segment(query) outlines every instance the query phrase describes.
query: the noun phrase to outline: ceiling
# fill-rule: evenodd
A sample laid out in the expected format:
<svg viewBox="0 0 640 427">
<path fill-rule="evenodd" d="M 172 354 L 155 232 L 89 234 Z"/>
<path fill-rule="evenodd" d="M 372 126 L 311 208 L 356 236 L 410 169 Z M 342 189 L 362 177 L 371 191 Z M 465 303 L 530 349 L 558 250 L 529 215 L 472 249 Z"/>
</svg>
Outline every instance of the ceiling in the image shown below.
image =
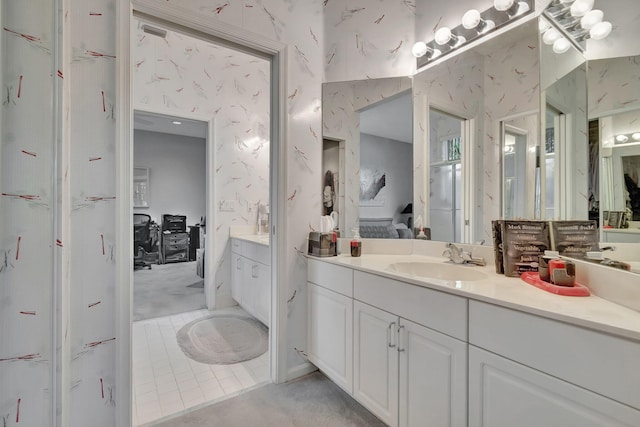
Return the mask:
<svg viewBox="0 0 640 427">
<path fill-rule="evenodd" d="M 206 138 L 208 124 L 206 122 L 163 115 L 135 110 L 134 113 L 134 130 L 141 130 L 169 134 L 201 138 Z M 181 122 L 179 124 L 172 123 L 175 121 Z"/>
<path fill-rule="evenodd" d="M 412 101 L 411 92 L 408 91 L 391 98 L 389 98 L 360 113 L 360 132 L 380 137 L 403 142 L 412 143 L 413 139 L 412 108 Z"/>
</svg>

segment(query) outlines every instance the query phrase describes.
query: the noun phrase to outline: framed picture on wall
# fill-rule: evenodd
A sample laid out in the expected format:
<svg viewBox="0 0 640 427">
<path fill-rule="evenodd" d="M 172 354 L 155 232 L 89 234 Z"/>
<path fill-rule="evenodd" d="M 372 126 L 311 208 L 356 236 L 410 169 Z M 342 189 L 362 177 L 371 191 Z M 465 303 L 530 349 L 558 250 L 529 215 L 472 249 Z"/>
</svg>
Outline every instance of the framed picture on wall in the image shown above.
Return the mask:
<svg viewBox="0 0 640 427">
<path fill-rule="evenodd" d="M 359 197 L 361 206 L 384 206 L 384 189 L 386 185 L 387 175 L 384 171 L 361 169 L 360 174 L 360 188 Z"/>
</svg>

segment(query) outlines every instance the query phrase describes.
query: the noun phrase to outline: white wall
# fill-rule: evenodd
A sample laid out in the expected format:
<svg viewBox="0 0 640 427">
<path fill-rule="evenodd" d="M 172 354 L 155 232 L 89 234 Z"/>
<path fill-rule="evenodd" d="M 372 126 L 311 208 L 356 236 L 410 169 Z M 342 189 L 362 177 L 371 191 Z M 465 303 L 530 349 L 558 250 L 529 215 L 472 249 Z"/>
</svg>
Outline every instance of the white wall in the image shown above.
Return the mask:
<svg viewBox="0 0 640 427">
<path fill-rule="evenodd" d="M 413 189 L 411 184 L 413 180 L 412 166 L 413 162 L 413 149 L 412 144 L 396 141 L 367 134 L 361 133 L 360 140 L 361 147 L 360 152 L 360 170 L 366 169 L 384 172 L 386 176 L 385 186 L 380 192 L 384 202 L 384 206 L 360 206 L 360 218 L 394 218 L 394 223 L 403 222 L 400 213 L 408 203 L 412 203 Z"/>
<path fill-rule="evenodd" d="M 148 208 L 136 208 L 133 212 L 149 214 L 160 226 L 163 214 L 187 215 L 187 226 L 198 224 L 206 211 L 206 174 L 205 139 L 138 130 L 134 134 L 134 167 L 144 167 L 149 168 L 149 185 Z"/>
</svg>

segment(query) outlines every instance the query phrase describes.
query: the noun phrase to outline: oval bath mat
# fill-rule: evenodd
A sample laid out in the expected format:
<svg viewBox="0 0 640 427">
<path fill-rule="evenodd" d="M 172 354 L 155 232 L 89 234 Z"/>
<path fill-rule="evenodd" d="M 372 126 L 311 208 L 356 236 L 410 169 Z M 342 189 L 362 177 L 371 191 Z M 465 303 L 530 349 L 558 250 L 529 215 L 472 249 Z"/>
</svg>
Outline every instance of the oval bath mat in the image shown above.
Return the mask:
<svg viewBox="0 0 640 427">
<path fill-rule="evenodd" d="M 268 331 L 266 327 L 254 318 L 232 314 L 217 315 L 213 314 L 209 316 L 192 321 L 181 328 L 177 333 L 177 341 L 183 352 L 190 358 L 201 363 L 212 364 L 228 364 L 237 363 L 255 358 L 267 351 L 268 347 Z"/>
</svg>

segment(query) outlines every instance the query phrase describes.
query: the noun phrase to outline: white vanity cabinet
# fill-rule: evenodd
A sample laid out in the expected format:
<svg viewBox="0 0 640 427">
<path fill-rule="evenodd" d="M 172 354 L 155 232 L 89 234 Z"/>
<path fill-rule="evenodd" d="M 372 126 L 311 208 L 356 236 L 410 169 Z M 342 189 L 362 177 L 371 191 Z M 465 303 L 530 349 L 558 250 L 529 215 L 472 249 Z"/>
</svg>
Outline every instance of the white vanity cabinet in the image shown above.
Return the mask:
<svg viewBox="0 0 640 427">
<path fill-rule="evenodd" d="M 390 426 L 467 426 L 467 346 L 466 342 L 430 328 L 436 325 L 461 338 L 466 338 L 466 322 L 467 308 L 466 299 L 398 281 L 356 271 L 354 277 L 354 398 Z"/>
<path fill-rule="evenodd" d="M 240 306 L 267 326 L 269 326 L 270 310 L 271 279 L 270 270 L 270 257 L 269 246 L 244 240 L 231 238 L 232 252 L 232 276 L 231 291 L 232 297 Z"/>
<path fill-rule="evenodd" d="M 533 426 L 574 426 L 587 427 L 640 426 L 640 370 L 636 367 L 640 356 L 640 343 L 541 317 L 477 301 L 469 301 L 469 427 Z"/>
<path fill-rule="evenodd" d="M 309 359 L 364 406 L 390 426 L 549 427 L 640 427 L 640 341 L 558 320 L 555 316 L 545 316 L 484 301 L 392 279 L 383 274 L 375 274 L 309 259 Z"/>
<path fill-rule="evenodd" d="M 335 383 L 351 395 L 353 390 L 352 358 L 353 346 L 353 311 L 352 288 L 352 271 L 346 268 L 324 263 L 309 259 L 308 268 L 307 294 L 308 312 L 307 334 L 308 340 L 307 351 L 308 359 L 322 371 Z"/>
</svg>

